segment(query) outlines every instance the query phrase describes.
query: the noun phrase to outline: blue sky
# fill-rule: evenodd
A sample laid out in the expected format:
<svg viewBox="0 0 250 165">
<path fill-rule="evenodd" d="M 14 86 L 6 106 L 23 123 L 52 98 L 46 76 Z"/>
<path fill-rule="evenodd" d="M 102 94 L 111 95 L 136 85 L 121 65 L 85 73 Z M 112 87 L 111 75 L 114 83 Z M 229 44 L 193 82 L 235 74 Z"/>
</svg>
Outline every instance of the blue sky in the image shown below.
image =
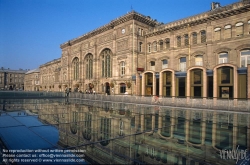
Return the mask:
<svg viewBox="0 0 250 165">
<path fill-rule="evenodd" d="M 99 27 L 109 23 L 112 20 L 124 15 L 132 9 L 142 14 L 150 17 L 160 22 L 166 23 L 208 11 L 210 10 L 211 3 L 213 0 L 156 0 L 0 0 L 0 67 L 15 69 L 33 69 L 37 68 L 41 65 L 54 59 L 60 58 L 61 54 L 60 44 L 67 42 L 67 41 L 78 37 Z M 215 0 L 223 6 L 240 1 L 241 0 Z"/>
</svg>

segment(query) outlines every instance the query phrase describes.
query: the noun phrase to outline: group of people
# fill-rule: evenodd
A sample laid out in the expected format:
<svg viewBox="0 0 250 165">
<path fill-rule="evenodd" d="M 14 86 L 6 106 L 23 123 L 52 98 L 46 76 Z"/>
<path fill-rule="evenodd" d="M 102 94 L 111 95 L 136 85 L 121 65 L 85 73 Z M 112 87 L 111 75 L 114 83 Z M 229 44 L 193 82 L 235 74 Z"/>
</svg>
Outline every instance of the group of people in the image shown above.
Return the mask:
<svg viewBox="0 0 250 165">
<path fill-rule="evenodd" d="M 88 94 L 96 94 L 95 90 L 87 90 L 86 88 L 85 93 Z"/>
<path fill-rule="evenodd" d="M 65 96 L 68 97 L 70 92 L 71 92 L 70 89 L 71 88 L 66 87 L 65 90 Z M 96 94 L 95 90 L 87 90 L 86 88 L 85 93 L 88 94 Z M 76 90 L 74 91 L 77 91 L 81 93 L 81 91 L 79 89 L 79 88 Z"/>
</svg>

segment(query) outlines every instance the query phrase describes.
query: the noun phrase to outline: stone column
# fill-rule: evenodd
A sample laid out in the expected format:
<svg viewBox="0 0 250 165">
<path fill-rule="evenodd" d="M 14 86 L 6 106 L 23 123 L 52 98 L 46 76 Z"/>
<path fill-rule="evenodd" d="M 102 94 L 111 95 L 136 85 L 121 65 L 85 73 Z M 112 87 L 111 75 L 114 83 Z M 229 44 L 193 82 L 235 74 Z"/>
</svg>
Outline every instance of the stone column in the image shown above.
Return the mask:
<svg viewBox="0 0 250 165">
<path fill-rule="evenodd" d="M 206 105 L 207 89 L 207 74 L 205 69 L 203 69 L 203 105 Z"/>
<path fill-rule="evenodd" d="M 156 76 L 154 72 L 153 75 L 153 96 L 156 95 Z"/>
<path fill-rule="evenodd" d="M 213 98 L 214 96 L 213 101 L 213 106 L 216 106 L 217 96 L 218 93 L 217 88 L 217 84 L 218 86 L 217 81 L 217 68 L 215 68 L 213 72 Z"/>
<path fill-rule="evenodd" d="M 176 94 L 175 93 L 176 89 L 174 88 L 176 88 L 175 84 L 176 86 L 176 82 L 175 79 L 176 81 L 175 77 L 175 73 L 173 70 L 172 75 L 172 85 L 171 83 L 172 87 L 172 97 L 173 95 L 172 99 L 172 103 L 173 101 L 174 103 Z"/>
<path fill-rule="evenodd" d="M 162 96 L 162 89 L 163 85 L 162 80 L 163 72 L 160 72 L 159 75 L 159 96 Z"/>
<path fill-rule="evenodd" d="M 186 86 L 187 90 L 187 96 L 186 94 L 187 98 L 187 103 L 189 103 L 190 95 L 191 91 L 190 90 L 190 82 L 191 84 L 190 79 L 191 76 L 190 75 L 190 70 L 191 69 L 187 70 L 187 82 Z"/>
<path fill-rule="evenodd" d="M 140 86 L 140 81 L 141 83 L 140 77 L 140 73 L 136 73 L 136 95 L 140 95 L 140 89 L 141 91 Z"/>
<path fill-rule="evenodd" d="M 234 82 L 233 85 L 234 83 L 233 89 L 234 87 L 233 91 L 234 89 L 234 96 L 232 97 L 236 98 L 234 100 L 234 106 L 237 106 L 238 90 L 238 77 L 237 68 L 236 67 L 232 68 L 234 69 L 233 73 L 234 77 L 233 75 Z"/>
<path fill-rule="evenodd" d="M 142 96 L 146 95 L 145 94 L 145 74 L 142 74 Z"/>
</svg>

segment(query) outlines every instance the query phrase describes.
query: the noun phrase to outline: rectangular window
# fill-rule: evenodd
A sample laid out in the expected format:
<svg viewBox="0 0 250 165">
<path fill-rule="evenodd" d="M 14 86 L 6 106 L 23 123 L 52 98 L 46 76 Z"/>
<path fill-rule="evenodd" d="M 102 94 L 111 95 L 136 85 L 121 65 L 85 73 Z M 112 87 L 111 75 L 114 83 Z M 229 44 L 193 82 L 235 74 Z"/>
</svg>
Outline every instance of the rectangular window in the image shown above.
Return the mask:
<svg viewBox="0 0 250 165">
<path fill-rule="evenodd" d="M 167 49 L 170 48 L 170 39 L 166 39 L 166 47 Z"/>
<path fill-rule="evenodd" d="M 243 34 L 243 23 L 242 25 L 236 26 L 236 36 L 242 36 Z"/>
<path fill-rule="evenodd" d="M 203 60 L 201 55 L 199 55 L 195 57 L 195 65 L 199 66 L 203 66 Z"/>
<path fill-rule="evenodd" d="M 231 38 L 231 28 L 227 28 L 229 29 L 225 29 L 224 32 L 224 37 L 225 39 L 230 38 Z"/>
<path fill-rule="evenodd" d="M 223 67 L 221 70 L 221 84 L 225 84 L 230 83 L 230 68 L 226 67 Z"/>
<path fill-rule="evenodd" d="M 177 38 L 177 47 L 181 47 L 181 37 L 179 35 Z"/>
<path fill-rule="evenodd" d="M 155 69 L 155 61 L 151 61 L 150 64 L 150 69 L 154 71 Z"/>
<path fill-rule="evenodd" d="M 185 46 L 188 46 L 189 44 L 189 38 L 188 34 L 185 34 L 184 38 L 185 36 Z"/>
<path fill-rule="evenodd" d="M 192 38 L 192 44 L 197 44 L 197 33 L 193 33 Z"/>
<path fill-rule="evenodd" d="M 248 64 L 250 64 L 250 50 L 245 50 L 247 51 L 242 51 L 241 54 L 241 67 L 247 67 Z"/>
<path fill-rule="evenodd" d="M 180 69 L 179 67 L 180 71 L 186 71 L 186 57 L 181 57 L 180 60 Z"/>
<path fill-rule="evenodd" d="M 142 42 L 139 42 L 139 52 L 142 52 Z"/>
<path fill-rule="evenodd" d="M 206 41 L 206 31 L 202 31 L 201 34 L 201 43 L 205 43 Z"/>
<path fill-rule="evenodd" d="M 161 40 L 159 44 L 160 44 L 160 50 L 163 50 L 163 42 Z"/>
<path fill-rule="evenodd" d="M 227 63 L 228 61 L 228 54 L 227 53 L 223 53 L 219 55 L 219 64 L 223 63 Z"/>
<path fill-rule="evenodd" d="M 168 68 L 168 60 L 162 60 L 162 69 Z"/>
<path fill-rule="evenodd" d="M 202 72 L 199 70 L 194 70 L 193 74 L 194 72 L 194 84 L 201 84 L 202 76 Z"/>
<path fill-rule="evenodd" d="M 214 40 L 220 40 L 221 38 L 221 29 L 220 28 L 216 28 L 214 31 Z"/>
</svg>

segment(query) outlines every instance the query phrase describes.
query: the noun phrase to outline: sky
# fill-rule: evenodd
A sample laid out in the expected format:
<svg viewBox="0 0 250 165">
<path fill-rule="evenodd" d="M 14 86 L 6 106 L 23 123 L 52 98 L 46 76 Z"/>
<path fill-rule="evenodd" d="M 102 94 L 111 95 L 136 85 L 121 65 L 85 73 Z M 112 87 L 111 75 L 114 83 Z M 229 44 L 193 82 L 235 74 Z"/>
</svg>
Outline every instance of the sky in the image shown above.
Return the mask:
<svg viewBox="0 0 250 165">
<path fill-rule="evenodd" d="M 8 68 L 14 70 L 25 69 L 34 69 L 39 68 L 40 65 L 61 57 L 61 52 L 60 45 L 68 41 L 78 37 L 98 28 L 121 16 L 122 16 L 133 10 L 146 16 L 149 16 L 159 22 L 167 23 L 205 12 L 210 11 L 212 0 L 151 0 L 0 0 L 0 67 Z M 215 0 L 223 6 L 231 4 L 241 0 Z"/>
</svg>

